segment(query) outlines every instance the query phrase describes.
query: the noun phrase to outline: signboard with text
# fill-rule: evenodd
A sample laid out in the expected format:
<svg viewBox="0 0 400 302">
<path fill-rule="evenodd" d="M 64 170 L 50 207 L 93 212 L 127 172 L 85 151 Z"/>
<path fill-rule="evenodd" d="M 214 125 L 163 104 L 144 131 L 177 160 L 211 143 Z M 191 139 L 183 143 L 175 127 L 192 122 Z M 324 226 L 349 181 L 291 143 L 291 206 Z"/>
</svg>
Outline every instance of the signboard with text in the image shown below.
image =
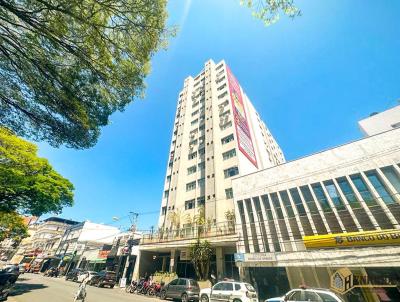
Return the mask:
<svg viewBox="0 0 400 302">
<path fill-rule="evenodd" d="M 227 73 L 229 89 L 230 96 L 233 110 L 233 114 L 238 144 L 239 149 L 254 166 L 258 168 L 257 161 L 254 146 L 252 141 L 250 129 L 246 114 L 240 86 L 237 80 L 232 73 L 229 67 L 227 65 Z"/>
<path fill-rule="evenodd" d="M 314 248 L 338 248 L 342 247 L 363 246 L 390 245 L 400 245 L 400 230 L 394 229 L 389 230 L 368 231 L 360 232 L 341 233 L 322 235 L 304 236 L 303 241 L 307 249 Z"/>
</svg>

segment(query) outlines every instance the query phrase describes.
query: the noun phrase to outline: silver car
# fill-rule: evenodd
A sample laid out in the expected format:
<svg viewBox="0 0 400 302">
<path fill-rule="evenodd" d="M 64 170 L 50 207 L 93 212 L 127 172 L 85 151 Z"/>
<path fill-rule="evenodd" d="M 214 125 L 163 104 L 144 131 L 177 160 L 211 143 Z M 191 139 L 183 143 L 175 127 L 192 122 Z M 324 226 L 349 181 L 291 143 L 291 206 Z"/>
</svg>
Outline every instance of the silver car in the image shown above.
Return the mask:
<svg viewBox="0 0 400 302">
<path fill-rule="evenodd" d="M 179 278 L 173 280 L 163 288 L 160 294 L 160 299 L 164 300 L 168 298 L 179 299 L 183 302 L 194 301 L 198 301 L 199 297 L 200 289 L 198 284 L 196 280 L 184 278 Z"/>
</svg>

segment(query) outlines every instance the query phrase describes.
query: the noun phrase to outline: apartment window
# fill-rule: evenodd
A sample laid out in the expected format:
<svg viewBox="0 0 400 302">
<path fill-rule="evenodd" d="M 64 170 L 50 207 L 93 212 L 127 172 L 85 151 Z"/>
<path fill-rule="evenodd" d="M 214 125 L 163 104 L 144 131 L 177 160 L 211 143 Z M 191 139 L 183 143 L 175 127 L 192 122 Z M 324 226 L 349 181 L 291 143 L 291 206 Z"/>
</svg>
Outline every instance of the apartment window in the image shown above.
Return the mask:
<svg viewBox="0 0 400 302">
<path fill-rule="evenodd" d="M 234 140 L 234 135 L 232 134 L 229 135 L 221 139 L 221 141 L 222 145 L 226 144 Z"/>
<path fill-rule="evenodd" d="M 236 149 L 231 149 L 233 150 L 230 150 L 226 152 L 225 152 L 222 154 L 223 158 L 223 160 L 226 160 L 236 156 Z"/>
<path fill-rule="evenodd" d="M 169 183 L 171 180 L 171 175 L 169 175 L 166 177 L 166 181 Z"/>
<path fill-rule="evenodd" d="M 217 88 L 218 92 L 219 91 L 223 89 L 227 86 L 225 82 L 224 84 Z"/>
<path fill-rule="evenodd" d="M 205 169 L 205 162 L 200 162 L 198 165 L 198 167 L 200 170 Z"/>
<path fill-rule="evenodd" d="M 199 110 L 194 110 L 196 111 L 192 112 L 191 116 L 195 116 L 198 112 L 199 114 Z"/>
<path fill-rule="evenodd" d="M 161 214 L 161 215 L 165 215 L 167 210 L 167 208 L 166 206 L 162 207 Z"/>
<path fill-rule="evenodd" d="M 205 153 L 205 148 L 202 148 L 198 150 L 199 155 L 204 155 Z"/>
<path fill-rule="evenodd" d="M 194 209 L 195 207 L 195 199 L 193 199 L 185 201 L 185 210 L 187 210 Z"/>
<path fill-rule="evenodd" d="M 205 125 L 204 124 L 198 127 L 200 128 L 197 128 L 201 131 L 205 130 Z"/>
<path fill-rule="evenodd" d="M 200 196 L 202 197 L 197 198 L 197 207 L 204 206 L 205 204 L 205 196 Z"/>
<path fill-rule="evenodd" d="M 197 157 L 197 152 L 192 152 L 194 153 L 190 153 L 188 156 L 188 160 L 189 160 L 193 159 Z"/>
<path fill-rule="evenodd" d="M 228 93 L 226 90 L 225 92 L 219 95 L 218 98 L 219 99 L 223 98 L 228 95 Z"/>
<path fill-rule="evenodd" d="M 239 174 L 239 172 L 238 167 L 232 167 L 224 170 L 224 174 L 225 178 L 227 178 L 232 177 Z"/>
<path fill-rule="evenodd" d="M 232 122 L 230 121 L 222 125 L 220 125 L 220 129 L 223 130 L 224 130 L 232 126 Z"/>
<path fill-rule="evenodd" d="M 205 141 L 205 136 L 201 136 L 199 139 L 199 145 L 203 145 Z"/>
<path fill-rule="evenodd" d="M 390 204 L 394 203 L 394 201 L 392 197 L 382 181 L 375 170 L 372 170 L 365 173 L 372 185 L 386 204 Z"/>
<path fill-rule="evenodd" d="M 169 196 L 169 191 L 167 190 L 165 191 L 164 192 L 164 198 L 168 198 Z"/>
<path fill-rule="evenodd" d="M 187 174 L 190 175 L 196 172 L 197 168 L 196 170 L 196 165 L 192 166 L 187 169 Z"/>
<path fill-rule="evenodd" d="M 216 67 L 216 71 L 223 67 L 223 63 L 222 63 Z"/>
<path fill-rule="evenodd" d="M 191 124 L 192 126 L 196 124 L 197 122 L 198 124 L 198 119 L 194 119 L 196 120 L 191 121 Z"/>
<path fill-rule="evenodd" d="M 228 118 L 229 114 L 230 114 L 230 110 L 228 110 L 219 114 L 220 118 Z"/>
<path fill-rule="evenodd" d="M 204 187 L 205 185 L 205 178 L 200 178 L 202 179 L 198 179 L 198 186 L 200 187 Z"/>
<path fill-rule="evenodd" d="M 191 182 L 187 184 L 186 185 L 186 191 L 190 191 L 195 189 L 196 187 L 196 181 L 192 181 L 194 182 Z"/>
<path fill-rule="evenodd" d="M 229 189 L 225 189 L 226 198 L 228 199 L 232 199 L 233 197 L 233 192 L 232 188 L 227 188 Z"/>
<path fill-rule="evenodd" d="M 197 139 L 193 139 L 195 140 L 191 140 L 189 143 L 189 146 L 196 145 L 198 141 Z"/>
<path fill-rule="evenodd" d="M 224 80 L 225 78 L 225 76 L 222 77 L 216 80 L 217 85 L 218 84 Z"/>
<path fill-rule="evenodd" d="M 197 102 L 193 104 L 192 107 L 193 108 L 199 105 L 199 102 Z"/>
</svg>

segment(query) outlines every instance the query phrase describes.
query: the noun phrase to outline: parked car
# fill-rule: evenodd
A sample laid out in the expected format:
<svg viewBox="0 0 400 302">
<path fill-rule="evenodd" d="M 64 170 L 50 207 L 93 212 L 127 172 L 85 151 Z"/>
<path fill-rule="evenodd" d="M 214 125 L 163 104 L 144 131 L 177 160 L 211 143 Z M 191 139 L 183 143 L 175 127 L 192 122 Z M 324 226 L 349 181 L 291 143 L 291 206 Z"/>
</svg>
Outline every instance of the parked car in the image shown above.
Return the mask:
<svg viewBox="0 0 400 302">
<path fill-rule="evenodd" d="M 17 280 L 19 275 L 19 271 L 18 266 L 14 265 L 8 265 L 1 269 L 0 270 L 0 301 L 6 301 L 9 294 L 16 281 Z"/>
<path fill-rule="evenodd" d="M 179 299 L 183 302 L 194 301 L 198 301 L 199 297 L 200 289 L 198 284 L 196 280 L 184 278 L 179 278 L 173 280 L 168 284 L 164 286 L 160 293 L 160 297 L 163 301 L 168 298 Z"/>
<path fill-rule="evenodd" d="M 230 281 L 224 281 L 216 284 L 211 288 L 207 288 L 200 291 L 200 302 L 219 302 L 223 301 L 230 302 L 258 302 L 257 294 L 254 288 L 251 284 L 242 282 Z"/>
<path fill-rule="evenodd" d="M 98 273 L 94 271 L 85 271 L 81 273 L 78 277 L 77 281 L 81 283 L 87 276 L 87 274 L 89 274 L 88 278 L 88 282 L 94 277 L 92 276 L 98 275 Z"/>
<path fill-rule="evenodd" d="M 116 282 L 116 273 L 111 271 L 100 271 L 98 274 L 94 275 L 88 283 L 89 285 L 93 285 L 98 287 L 102 287 L 107 286 L 111 288 L 112 288 L 115 286 Z"/>
<path fill-rule="evenodd" d="M 26 270 L 25 265 L 23 264 L 19 264 L 18 267 L 19 268 L 19 272 L 20 274 L 24 274 Z"/>
<path fill-rule="evenodd" d="M 69 271 L 66 275 L 65 280 L 78 281 L 78 277 L 83 271 L 82 269 L 78 268 L 74 269 L 73 269 Z"/>
<path fill-rule="evenodd" d="M 271 298 L 264 301 L 267 302 L 301 302 L 305 301 L 320 302 L 343 302 L 345 301 L 333 292 L 327 289 L 311 288 L 297 288 L 299 289 L 294 289 L 288 292 L 288 293 L 281 297 Z"/>
</svg>

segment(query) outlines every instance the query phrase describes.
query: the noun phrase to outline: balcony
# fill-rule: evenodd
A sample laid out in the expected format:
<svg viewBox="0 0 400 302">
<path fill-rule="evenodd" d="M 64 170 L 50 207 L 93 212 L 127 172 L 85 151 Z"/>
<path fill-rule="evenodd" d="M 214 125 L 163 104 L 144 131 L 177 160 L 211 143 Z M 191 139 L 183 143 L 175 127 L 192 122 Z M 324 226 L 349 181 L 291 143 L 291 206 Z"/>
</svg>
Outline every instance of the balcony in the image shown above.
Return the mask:
<svg viewBox="0 0 400 302">
<path fill-rule="evenodd" d="M 235 225 L 235 221 L 227 221 L 222 223 L 199 225 L 201 226 L 195 225 L 189 226 L 176 229 L 177 228 L 169 228 L 152 233 L 144 234 L 141 241 L 141 245 L 145 245 L 158 243 L 178 241 L 187 240 L 198 239 L 196 238 L 205 239 L 210 239 L 219 237 L 223 237 L 231 235 L 236 235 Z"/>
</svg>

